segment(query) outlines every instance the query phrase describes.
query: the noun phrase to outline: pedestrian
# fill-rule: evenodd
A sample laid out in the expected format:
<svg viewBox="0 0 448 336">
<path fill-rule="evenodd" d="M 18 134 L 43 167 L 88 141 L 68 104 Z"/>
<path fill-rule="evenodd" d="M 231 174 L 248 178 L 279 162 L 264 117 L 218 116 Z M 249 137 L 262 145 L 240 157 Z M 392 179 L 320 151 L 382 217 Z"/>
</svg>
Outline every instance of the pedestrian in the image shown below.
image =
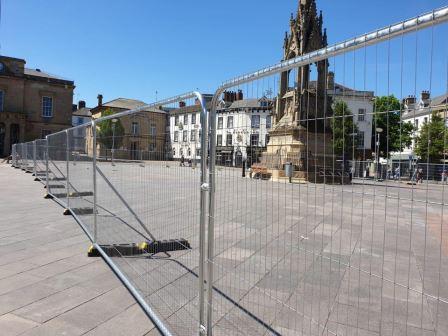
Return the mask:
<svg viewBox="0 0 448 336">
<path fill-rule="evenodd" d="M 184 167 L 185 165 L 185 159 L 183 155 L 182 154 L 180 162 L 180 166 Z"/>
<path fill-rule="evenodd" d="M 417 171 L 417 176 L 416 181 L 417 185 L 419 182 L 422 183 L 423 183 L 423 169 L 421 168 L 420 167 Z"/>
<path fill-rule="evenodd" d="M 394 179 L 396 180 L 400 180 L 400 167 L 398 166 L 395 170 L 395 174 Z"/>
<path fill-rule="evenodd" d="M 446 182 L 448 182 L 448 173 L 446 169 L 443 169 L 441 176 L 441 180 L 442 184 Z"/>
</svg>

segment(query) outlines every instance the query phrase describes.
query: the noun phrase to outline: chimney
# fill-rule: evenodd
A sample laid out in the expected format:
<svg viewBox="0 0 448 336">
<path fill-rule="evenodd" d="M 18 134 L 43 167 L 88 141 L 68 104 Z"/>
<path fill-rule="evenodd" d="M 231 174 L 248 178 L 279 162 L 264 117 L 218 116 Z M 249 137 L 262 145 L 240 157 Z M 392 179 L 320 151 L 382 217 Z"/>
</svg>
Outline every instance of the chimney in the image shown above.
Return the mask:
<svg viewBox="0 0 448 336">
<path fill-rule="evenodd" d="M 327 89 L 330 90 L 334 90 L 335 88 L 334 76 L 334 72 L 330 72 L 332 71 L 328 72 L 327 77 Z"/>
<path fill-rule="evenodd" d="M 243 100 L 243 94 L 242 90 L 238 90 L 237 96 L 237 100 Z"/>
<path fill-rule="evenodd" d="M 421 101 L 423 102 L 423 106 L 426 107 L 428 107 L 430 104 L 430 92 L 425 90 L 424 89 L 421 93 Z"/>
<path fill-rule="evenodd" d="M 408 97 L 404 99 L 404 104 L 407 109 L 414 109 L 415 107 L 416 100 L 415 96 L 411 95 L 408 96 Z"/>
<path fill-rule="evenodd" d="M 76 104 L 72 104 L 72 112 L 75 112 L 77 109 L 77 105 Z"/>
<path fill-rule="evenodd" d="M 78 109 L 81 109 L 86 107 L 86 102 L 82 100 L 81 99 L 78 103 Z"/>
<path fill-rule="evenodd" d="M 98 106 L 101 107 L 103 103 L 103 96 L 102 94 L 98 94 L 97 98 L 98 100 Z"/>
<path fill-rule="evenodd" d="M 186 103 L 184 101 L 180 101 L 179 104 L 179 108 L 185 107 L 186 105 Z"/>
</svg>

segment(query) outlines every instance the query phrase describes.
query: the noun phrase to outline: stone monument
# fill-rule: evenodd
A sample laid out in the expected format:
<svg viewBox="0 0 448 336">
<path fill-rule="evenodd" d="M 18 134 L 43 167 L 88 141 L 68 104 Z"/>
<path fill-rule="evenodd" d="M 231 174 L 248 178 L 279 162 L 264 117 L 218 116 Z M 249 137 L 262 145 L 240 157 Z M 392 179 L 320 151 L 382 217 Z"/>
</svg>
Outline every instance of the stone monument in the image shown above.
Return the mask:
<svg viewBox="0 0 448 336">
<path fill-rule="evenodd" d="M 273 127 L 269 133 L 270 139 L 266 152 L 262 155 L 260 164 L 253 166 L 254 171 L 262 170 L 274 180 L 285 178 L 285 163 L 291 163 L 294 167 L 293 180 L 298 181 L 331 182 L 325 179 L 325 167 L 331 168 L 335 160 L 332 154 L 332 140 L 329 117 L 332 113 L 330 97 L 326 95 L 327 79 L 334 74 L 328 72 L 328 62 L 324 60 L 315 64 L 317 79 L 310 82 L 310 64 L 281 74 L 279 93 L 276 102 Z M 290 33 L 285 32 L 283 60 L 287 60 L 327 46 L 327 35 L 323 25 L 322 11 L 318 16 L 315 0 L 300 0 L 296 19 L 291 13 L 290 26 Z"/>
</svg>

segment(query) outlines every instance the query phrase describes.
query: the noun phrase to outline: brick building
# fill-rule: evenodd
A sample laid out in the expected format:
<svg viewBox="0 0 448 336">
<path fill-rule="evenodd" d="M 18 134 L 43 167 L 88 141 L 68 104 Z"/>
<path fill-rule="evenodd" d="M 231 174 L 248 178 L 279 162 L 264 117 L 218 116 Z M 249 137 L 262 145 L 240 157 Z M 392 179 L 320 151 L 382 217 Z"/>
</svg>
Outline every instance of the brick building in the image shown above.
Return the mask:
<svg viewBox="0 0 448 336">
<path fill-rule="evenodd" d="M 74 82 L 57 77 L 44 72 L 39 69 L 31 69 L 25 68 L 26 61 L 22 59 L 0 56 L 0 157 L 9 155 L 12 144 L 25 141 L 30 141 L 70 127 L 72 122 L 72 107 Z"/>
</svg>

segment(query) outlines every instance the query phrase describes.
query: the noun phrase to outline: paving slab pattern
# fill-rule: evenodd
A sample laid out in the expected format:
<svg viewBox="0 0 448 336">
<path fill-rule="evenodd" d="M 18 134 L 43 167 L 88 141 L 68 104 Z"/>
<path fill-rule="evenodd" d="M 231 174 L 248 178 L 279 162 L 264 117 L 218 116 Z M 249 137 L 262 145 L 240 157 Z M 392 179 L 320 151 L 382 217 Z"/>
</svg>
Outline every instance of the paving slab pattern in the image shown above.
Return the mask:
<svg viewBox="0 0 448 336">
<path fill-rule="evenodd" d="M 101 258 L 88 258 L 86 252 L 90 243 L 85 234 L 74 219 L 70 216 L 63 216 L 61 206 L 52 201 L 43 198 L 44 191 L 42 184 L 34 181 L 32 175 L 4 164 L 0 164 L 0 179 L 2 186 L 0 197 L 0 327 L 2 336 L 25 335 L 136 335 L 157 334 L 152 324 L 132 297 Z"/>
</svg>

